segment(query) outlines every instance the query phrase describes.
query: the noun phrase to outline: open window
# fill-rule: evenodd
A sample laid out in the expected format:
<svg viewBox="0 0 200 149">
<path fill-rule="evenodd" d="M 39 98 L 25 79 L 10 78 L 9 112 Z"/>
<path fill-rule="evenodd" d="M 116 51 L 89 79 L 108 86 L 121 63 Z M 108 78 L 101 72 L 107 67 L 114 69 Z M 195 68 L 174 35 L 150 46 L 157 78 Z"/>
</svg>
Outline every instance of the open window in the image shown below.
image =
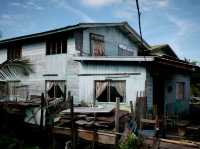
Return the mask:
<svg viewBox="0 0 200 149">
<path fill-rule="evenodd" d="M 176 99 L 179 100 L 184 99 L 185 95 L 185 83 L 183 82 L 176 82 Z"/>
<path fill-rule="evenodd" d="M 16 45 L 14 46 L 10 46 L 7 51 L 7 59 L 10 60 L 21 58 L 22 54 L 22 47 L 20 45 Z"/>
<path fill-rule="evenodd" d="M 134 56 L 134 50 L 132 48 L 128 48 L 126 45 L 120 44 L 118 46 L 118 56 Z"/>
<path fill-rule="evenodd" d="M 20 85 L 20 81 L 10 81 L 6 82 L 8 83 L 8 94 L 10 98 L 10 100 L 14 100 L 18 99 L 19 95 L 19 91 L 18 86 Z"/>
<path fill-rule="evenodd" d="M 8 91 L 7 90 L 7 85 L 6 81 L 0 81 L 0 100 L 6 99 Z"/>
<path fill-rule="evenodd" d="M 110 80 L 106 80 L 104 81 L 95 81 L 95 97 L 97 101 L 102 102 L 115 102 L 116 100 L 116 98 L 120 98 L 120 102 L 125 102 L 126 83 L 125 81 L 120 81 L 116 80 L 118 81 Z"/>
<path fill-rule="evenodd" d="M 104 37 L 103 35 L 95 34 L 91 33 L 90 36 L 90 45 L 91 55 L 94 56 L 104 56 L 105 54 L 105 48 Z"/>
<path fill-rule="evenodd" d="M 55 40 L 48 40 L 46 43 L 46 55 L 50 55 L 57 54 L 67 53 L 67 40 L 63 39 L 57 39 Z"/>
<path fill-rule="evenodd" d="M 48 98 L 59 98 L 64 97 L 65 81 L 59 80 L 50 80 L 46 81 L 46 94 Z"/>
</svg>

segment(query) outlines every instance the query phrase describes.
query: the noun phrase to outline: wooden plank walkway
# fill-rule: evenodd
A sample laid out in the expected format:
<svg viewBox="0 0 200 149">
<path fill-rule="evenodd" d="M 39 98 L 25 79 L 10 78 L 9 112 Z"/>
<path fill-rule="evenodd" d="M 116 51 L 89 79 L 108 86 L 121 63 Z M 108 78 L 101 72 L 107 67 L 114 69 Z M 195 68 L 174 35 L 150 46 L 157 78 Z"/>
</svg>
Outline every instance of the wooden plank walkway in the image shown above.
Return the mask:
<svg viewBox="0 0 200 149">
<path fill-rule="evenodd" d="M 167 139 L 159 139 L 158 142 L 159 142 L 158 144 L 158 148 L 161 149 L 200 149 L 200 142 L 186 141 L 171 140 Z M 151 147 L 153 146 L 153 138 L 145 138 L 145 144 L 146 144 Z"/>
</svg>

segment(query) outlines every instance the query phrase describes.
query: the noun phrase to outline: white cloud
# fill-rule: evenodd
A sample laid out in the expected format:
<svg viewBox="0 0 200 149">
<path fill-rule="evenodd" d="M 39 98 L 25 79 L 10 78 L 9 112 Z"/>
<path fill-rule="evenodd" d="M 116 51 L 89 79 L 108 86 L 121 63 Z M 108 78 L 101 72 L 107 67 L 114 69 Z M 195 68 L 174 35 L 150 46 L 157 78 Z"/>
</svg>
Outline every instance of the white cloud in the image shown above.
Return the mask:
<svg viewBox="0 0 200 149">
<path fill-rule="evenodd" d="M 169 5 L 169 0 L 143 0 L 139 1 L 141 9 L 141 10 L 146 11 L 151 11 L 151 10 L 156 8 L 157 9 L 167 8 Z"/>
<path fill-rule="evenodd" d="M 100 7 L 110 5 L 116 3 L 122 2 L 122 0 L 82 0 L 82 3 L 87 6 L 96 7 Z"/>
<path fill-rule="evenodd" d="M 135 12 L 134 14 L 133 12 L 135 11 L 132 12 L 128 10 L 117 10 L 119 11 L 114 11 L 113 13 L 115 17 L 121 19 L 126 20 L 130 20 L 137 17 Z"/>
<path fill-rule="evenodd" d="M 195 23 L 185 19 L 181 19 L 177 17 L 176 17 L 173 15 L 167 15 L 168 20 L 173 24 L 171 25 L 174 25 L 176 32 L 174 33 L 174 37 L 169 41 L 172 46 L 173 46 L 175 51 L 177 52 L 179 56 L 183 57 L 184 55 L 184 50 L 183 52 L 184 47 L 182 46 L 184 42 L 185 43 L 186 43 L 188 38 L 190 38 L 191 34 L 195 33 L 196 32 L 200 32 L 200 30 L 198 28 L 198 24 Z"/>
<path fill-rule="evenodd" d="M 121 2 L 118 6 L 113 12 L 114 16 L 118 18 L 131 19 L 137 15 L 137 11 L 136 4 L 135 0 L 127 0 L 119 1 L 121 0 L 116 0 L 118 3 Z M 139 0 L 140 11 L 142 12 L 146 12 L 151 11 L 155 9 L 161 9 L 169 7 L 169 0 Z"/>
<path fill-rule="evenodd" d="M 11 18 L 11 16 L 7 14 L 2 14 L 0 17 L 2 19 L 6 19 L 10 20 Z"/>
<path fill-rule="evenodd" d="M 3 26 L 13 26 L 11 27 L 15 26 L 16 28 L 16 24 L 18 26 L 22 26 L 27 22 L 24 20 L 28 20 L 29 18 L 27 15 L 23 14 L 10 14 L 4 13 L 6 14 L 1 14 L 0 17 L 0 25 Z"/>
<path fill-rule="evenodd" d="M 187 22 L 179 19 L 173 16 L 169 15 L 168 16 L 169 21 L 175 25 L 177 29 L 176 35 L 180 37 L 185 35 L 186 34 L 188 29 L 189 29 L 190 24 Z"/>
<path fill-rule="evenodd" d="M 9 36 L 5 35 L 9 33 L 12 33 L 12 37 L 22 35 L 29 34 L 30 32 L 30 30 L 32 30 L 36 27 L 36 23 L 35 22 L 31 20 L 29 16 L 25 14 L 18 14 L 4 13 L 6 14 L 1 14 L 0 17 L 0 28 L 2 29 L 3 33 L 6 33 L 4 36 L 3 34 L 3 38 L 7 38 Z"/>
<path fill-rule="evenodd" d="M 167 7 L 169 4 L 169 0 L 159 0 L 157 3 L 158 6 L 163 7 Z"/>
<path fill-rule="evenodd" d="M 12 15 L 8 14 L 1 14 L 0 17 L 0 25 L 3 26 L 8 26 L 13 24 L 17 18 Z"/>
<path fill-rule="evenodd" d="M 119 4 L 119 7 L 117 8 L 121 9 L 121 5 L 134 6 L 135 6 L 135 0 L 81 0 L 84 5 L 92 7 L 100 7 L 107 6 L 115 4 Z M 158 7 L 162 8 L 163 7 L 167 7 L 169 4 L 169 0 L 139 0 L 139 4 L 143 7 L 145 7 L 145 9 L 153 8 L 154 7 Z"/>
<path fill-rule="evenodd" d="M 40 3 L 43 2 L 46 4 L 50 5 L 50 7 L 57 7 L 68 10 L 69 11 L 73 14 L 74 14 L 78 17 L 83 21 L 88 22 L 94 22 L 94 20 L 85 13 L 82 11 L 69 5 L 67 1 L 68 0 L 48 0 L 50 1 L 42 0 L 28 0 L 24 2 L 15 2 L 15 1 L 10 3 L 10 5 L 17 7 L 21 7 L 22 8 L 28 9 L 33 8 L 31 9 L 41 10 L 45 9 L 45 6 Z"/>
<path fill-rule="evenodd" d="M 30 0 L 27 1 L 23 2 L 11 2 L 10 5 L 12 6 L 19 7 L 27 9 L 31 9 L 42 10 L 45 8 L 43 7 L 35 2 L 36 1 Z"/>
<path fill-rule="evenodd" d="M 63 8 L 69 11 L 79 17 L 80 17 L 81 20 L 85 22 L 94 22 L 94 20 L 88 15 L 82 11 L 69 5 L 66 0 L 51 0 L 51 1 L 54 5 L 59 7 L 62 8 Z"/>
<path fill-rule="evenodd" d="M 21 6 L 21 3 L 17 2 L 11 2 L 10 5 L 15 6 Z"/>
</svg>

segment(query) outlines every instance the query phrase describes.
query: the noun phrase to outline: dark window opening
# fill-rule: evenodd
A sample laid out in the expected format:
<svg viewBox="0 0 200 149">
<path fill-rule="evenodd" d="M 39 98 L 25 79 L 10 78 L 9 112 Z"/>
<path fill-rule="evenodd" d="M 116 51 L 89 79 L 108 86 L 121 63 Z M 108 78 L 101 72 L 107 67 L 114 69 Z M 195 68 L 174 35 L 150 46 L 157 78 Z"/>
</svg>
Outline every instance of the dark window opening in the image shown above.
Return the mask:
<svg viewBox="0 0 200 149">
<path fill-rule="evenodd" d="M 90 45 L 91 55 L 94 56 L 104 56 L 105 54 L 105 49 L 104 36 L 96 34 L 92 34 L 91 32 L 90 37 Z"/>
<path fill-rule="evenodd" d="M 83 31 L 82 30 L 78 30 L 74 32 L 75 44 L 75 46 L 76 50 L 80 51 L 80 55 L 82 55 L 83 50 L 82 52 L 83 48 Z"/>
<path fill-rule="evenodd" d="M 22 47 L 20 46 L 11 46 L 13 47 L 9 47 L 7 51 L 7 59 L 10 60 L 17 59 L 21 58 L 22 54 Z"/>
<path fill-rule="evenodd" d="M 63 40 L 48 40 L 46 43 L 46 55 L 50 55 L 57 54 L 67 53 L 67 40 L 61 39 Z"/>
<path fill-rule="evenodd" d="M 64 97 L 65 81 L 46 81 L 46 89 L 47 97 L 52 98 L 59 98 Z"/>
<path fill-rule="evenodd" d="M 120 100 L 120 102 L 125 102 L 125 81 L 116 81 L 110 80 L 112 81 L 108 80 L 110 81 L 95 81 L 95 85 L 96 91 L 95 90 L 96 95 L 95 96 L 97 101 L 102 102 L 116 102 L 116 98 L 119 98 Z"/>
<path fill-rule="evenodd" d="M 5 98 L 6 97 L 8 93 L 7 88 L 8 90 L 7 83 L 5 82 L 0 81 L 0 100 Z"/>
<path fill-rule="evenodd" d="M 61 89 L 58 85 L 53 85 L 50 89 L 49 91 L 48 89 L 48 96 L 51 98 L 59 98 L 63 96 L 64 95 Z"/>
</svg>

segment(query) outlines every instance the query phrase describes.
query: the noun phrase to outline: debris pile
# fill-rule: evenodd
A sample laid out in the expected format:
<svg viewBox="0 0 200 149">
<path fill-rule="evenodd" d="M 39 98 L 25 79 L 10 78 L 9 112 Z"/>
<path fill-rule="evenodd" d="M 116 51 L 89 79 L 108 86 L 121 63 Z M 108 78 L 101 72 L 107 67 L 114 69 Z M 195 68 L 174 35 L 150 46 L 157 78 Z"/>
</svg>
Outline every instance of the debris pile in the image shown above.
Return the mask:
<svg viewBox="0 0 200 149">
<path fill-rule="evenodd" d="M 87 129 L 93 128 L 100 129 L 113 130 L 115 126 L 115 108 L 111 107 L 107 108 L 91 107 L 74 107 L 74 122 L 77 127 Z M 65 110 L 59 113 L 59 115 L 56 119 L 55 117 L 55 124 L 56 126 L 65 127 L 69 126 L 70 128 L 71 120 L 71 114 L 70 109 L 66 110 Z M 119 110 L 119 117 L 120 125 L 123 130 L 123 126 L 127 120 L 130 112 Z"/>
</svg>

